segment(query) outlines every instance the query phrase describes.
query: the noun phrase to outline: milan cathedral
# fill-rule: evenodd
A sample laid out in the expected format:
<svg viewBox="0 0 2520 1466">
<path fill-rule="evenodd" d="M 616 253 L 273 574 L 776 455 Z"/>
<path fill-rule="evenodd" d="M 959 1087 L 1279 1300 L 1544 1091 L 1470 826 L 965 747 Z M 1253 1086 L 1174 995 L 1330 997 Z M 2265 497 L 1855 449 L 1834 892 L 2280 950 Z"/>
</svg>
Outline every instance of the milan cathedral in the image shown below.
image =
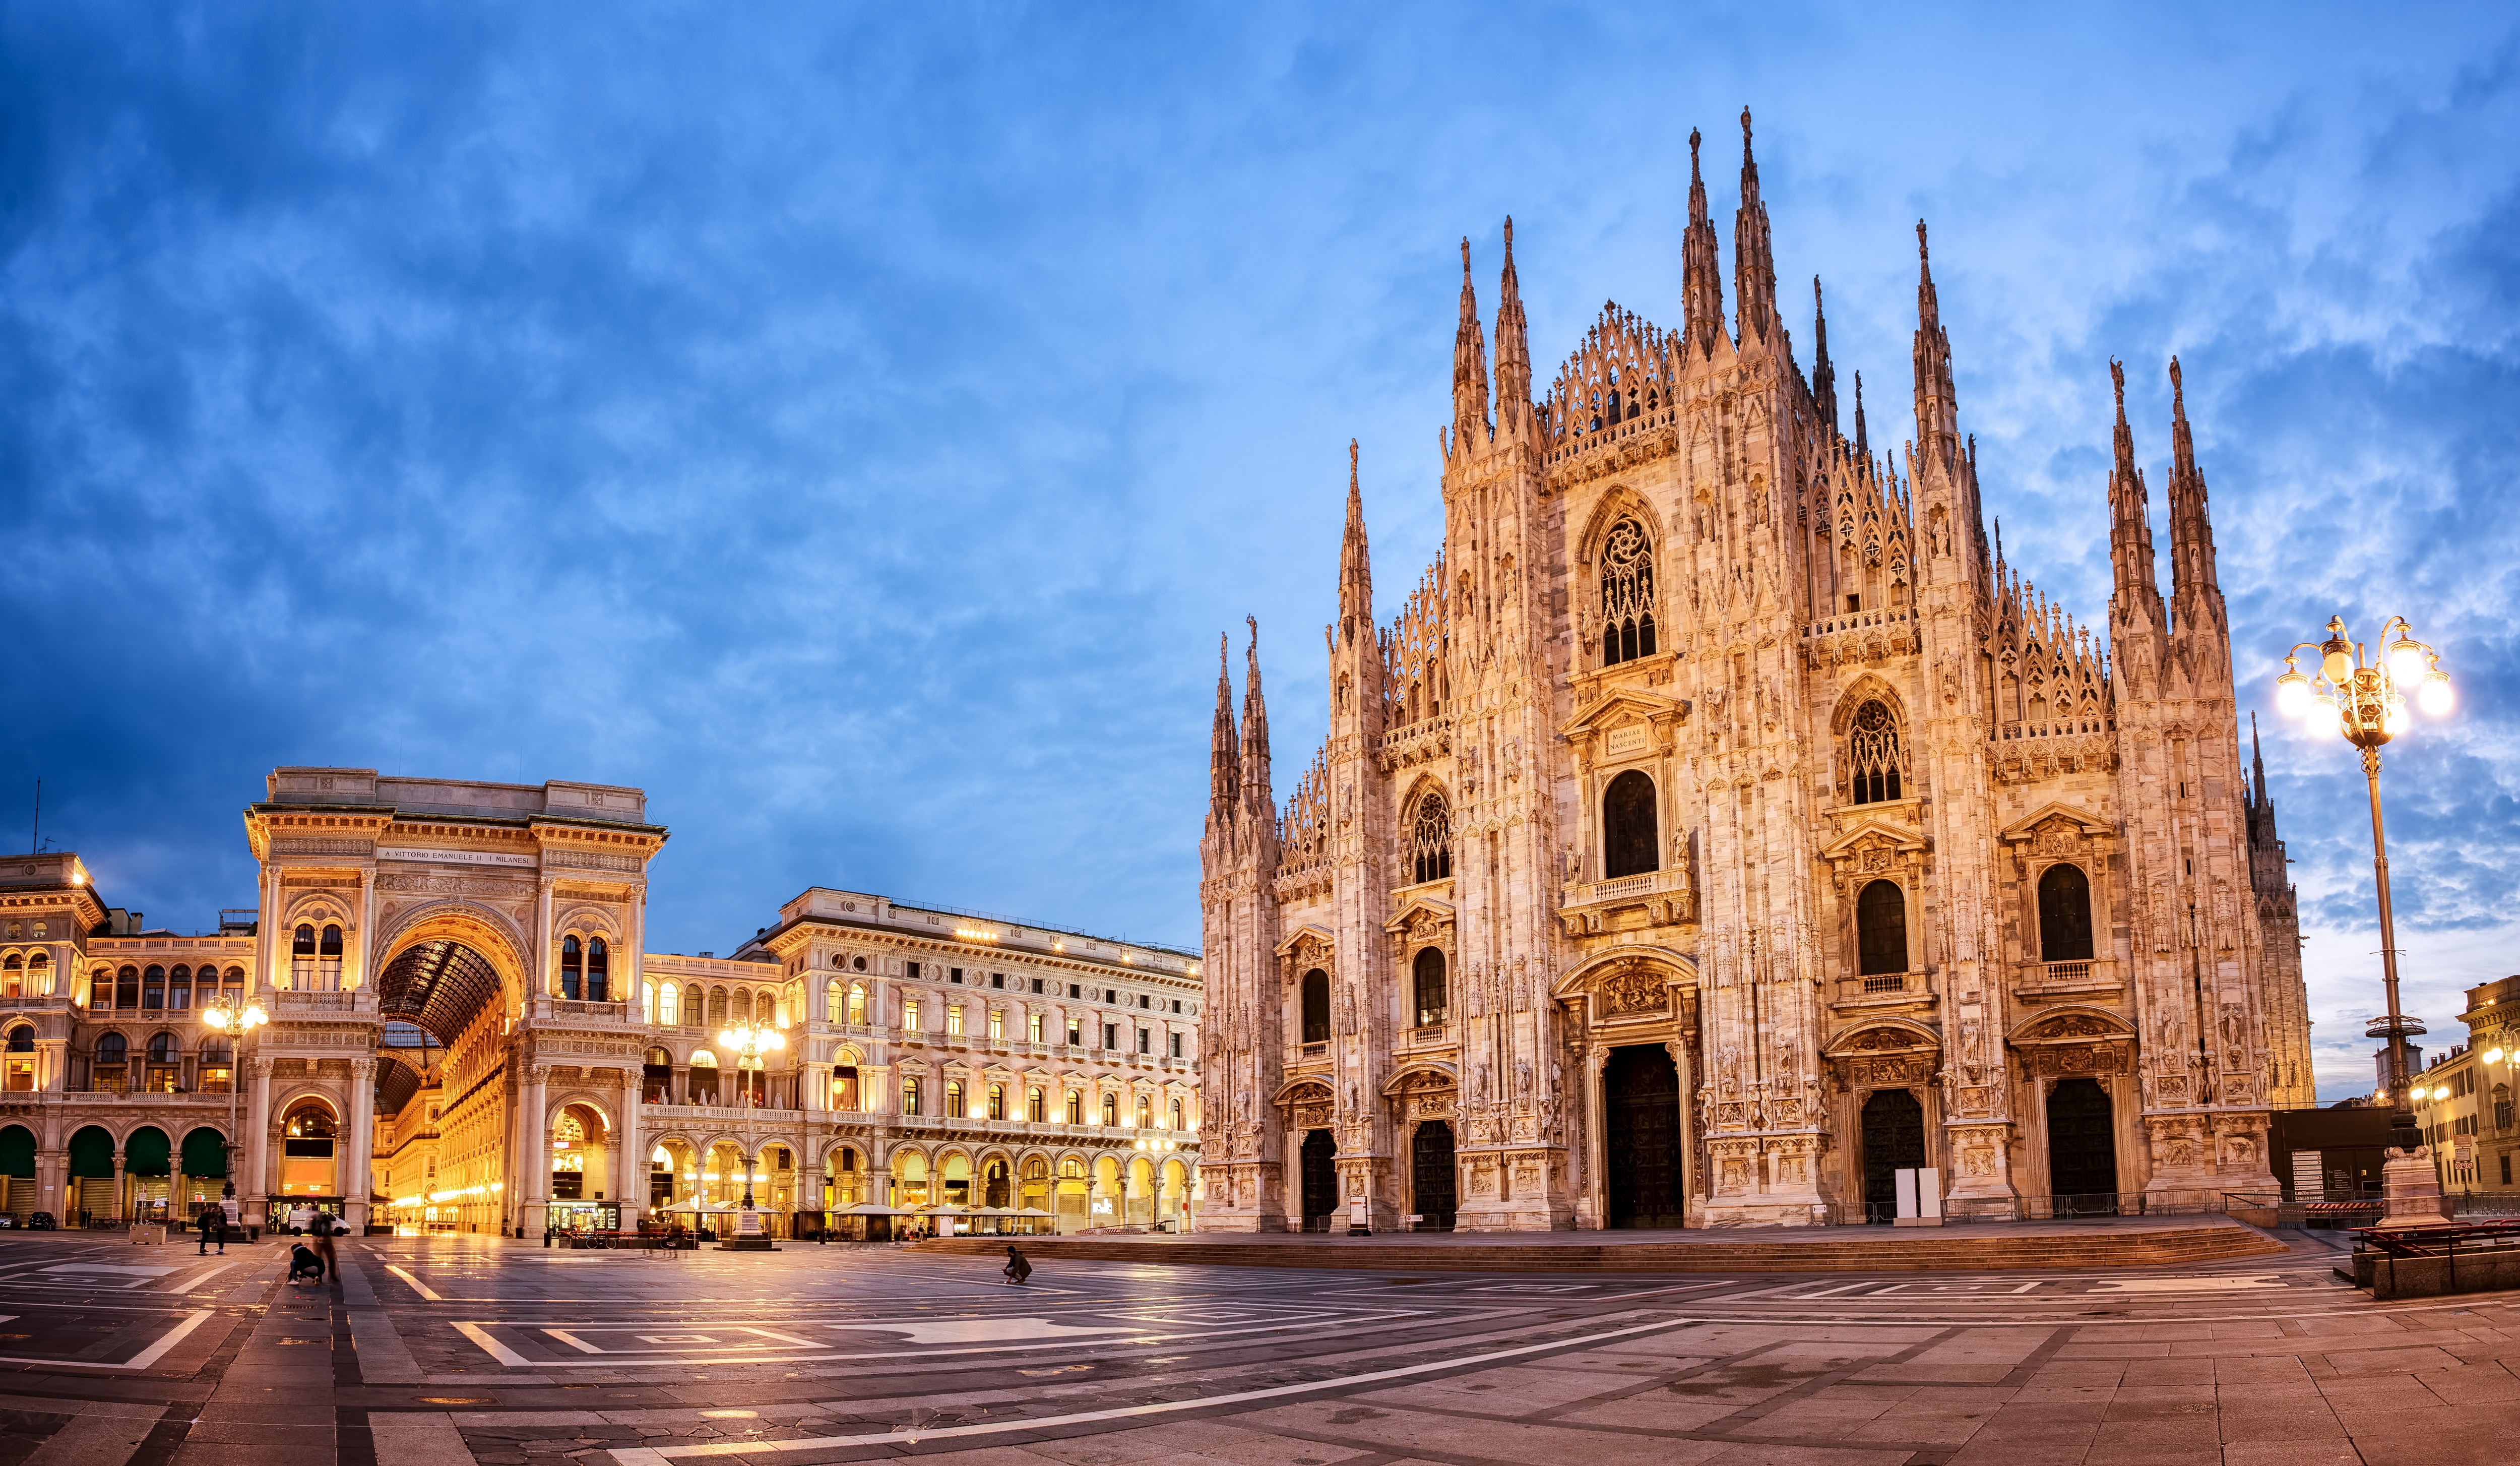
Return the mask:
<svg viewBox="0 0 2520 1466">
<path fill-rule="evenodd" d="M 1220 672 L 1201 865 L 1207 1012 L 1202 1075 L 1203 1229 L 1739 1226 L 1884 1220 L 1897 1213 L 1899 1172 L 1932 1169 L 1948 1216 L 2089 1214 L 2269 1185 L 2269 1112 L 2314 1102 L 2295 909 L 2261 768 L 2244 765 L 2206 491 L 2173 360 L 2167 600 L 2121 370 L 2107 506 L 2114 589 L 2099 635 L 2026 584 L 1989 536 L 1920 223 L 1912 442 L 1875 453 L 1857 389 L 1847 436 L 1816 282 L 1812 371 L 1790 351 L 1745 111 L 1730 324 L 1695 137 L 1678 330 L 1610 304 L 1537 396 L 1508 221 L 1491 356 L 1464 252 L 1450 428 L 1441 434 L 1445 542 L 1393 619 L 1377 623 L 1354 445 L 1334 618 L 1325 630 L 1329 731 L 1282 807 L 1275 795 L 1255 630 L 1238 718 L 1229 669 Z"/>
</svg>

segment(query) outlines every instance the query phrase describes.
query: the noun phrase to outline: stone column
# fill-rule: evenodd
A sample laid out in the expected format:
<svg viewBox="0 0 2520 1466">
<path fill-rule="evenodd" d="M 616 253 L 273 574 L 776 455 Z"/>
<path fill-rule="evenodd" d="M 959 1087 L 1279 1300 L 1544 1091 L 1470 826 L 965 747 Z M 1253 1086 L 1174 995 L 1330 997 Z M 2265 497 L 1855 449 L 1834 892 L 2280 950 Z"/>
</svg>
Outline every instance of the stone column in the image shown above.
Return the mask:
<svg viewBox="0 0 2520 1466">
<path fill-rule="evenodd" d="M 128 1211 L 125 1195 L 125 1154 L 121 1146 L 117 1144 L 112 1155 L 113 1174 L 112 1205 L 114 1209 L 113 1214 L 117 1217 L 125 1216 Z"/>
<path fill-rule="evenodd" d="M 549 1066 L 537 1064 L 527 1070 L 519 1098 L 519 1128 L 522 1133 L 516 1169 L 518 1201 L 515 1211 L 517 1224 L 527 1238 L 538 1236 L 546 1225 L 549 1185 L 550 1127 L 546 1112 Z"/>
<path fill-rule="evenodd" d="M 1607 1049 L 1588 1041 L 1581 1057 L 1585 1090 L 1587 1180 L 1583 1199 L 1590 1212 L 1590 1228 L 1606 1228 L 1606 1150 L 1603 1085 Z"/>
<path fill-rule="evenodd" d="M 347 1150 L 338 1179 L 344 1198 L 344 1220 L 355 1235 L 363 1235 L 369 1217 L 370 1198 L 374 1188 L 371 1174 L 374 1150 L 375 1098 L 374 1091 L 376 1061 L 372 1056 L 351 1060 Z"/>
<path fill-rule="evenodd" d="M 547 871 L 538 883 L 535 929 L 529 936 L 532 946 L 530 957 L 533 975 L 529 987 L 530 993 L 537 996 L 555 995 L 558 988 L 551 938 L 555 882 Z"/>
<path fill-rule="evenodd" d="M 610 1176 L 612 1199 L 619 1203 L 620 1226 L 634 1229 L 647 1204 L 648 1163 L 643 1135 L 644 1068 L 635 1067 L 625 1072 L 614 1131 Z"/>
<path fill-rule="evenodd" d="M 1693 1162 L 1697 1139 L 1693 1127 L 1694 1077 L 1691 1072 L 1688 1046 L 1675 1037 L 1663 1045 L 1673 1061 L 1679 1082 L 1677 1131 L 1681 1139 L 1681 1162 L 1680 1192 L 1685 1215 L 1691 1198 L 1698 1194 L 1691 1184 L 1695 1179 Z M 1677 1008 L 1679 995 L 1676 989 L 1673 996 Z"/>
<path fill-rule="evenodd" d="M 246 1066 L 250 1076 L 250 1086 L 243 1116 L 245 1160 L 245 1173 L 240 1179 L 239 1195 L 242 1219 L 249 1224 L 266 1225 L 266 1211 L 270 1188 L 270 1147 L 272 1121 L 270 1088 L 271 1061 L 258 1056 Z"/>
</svg>

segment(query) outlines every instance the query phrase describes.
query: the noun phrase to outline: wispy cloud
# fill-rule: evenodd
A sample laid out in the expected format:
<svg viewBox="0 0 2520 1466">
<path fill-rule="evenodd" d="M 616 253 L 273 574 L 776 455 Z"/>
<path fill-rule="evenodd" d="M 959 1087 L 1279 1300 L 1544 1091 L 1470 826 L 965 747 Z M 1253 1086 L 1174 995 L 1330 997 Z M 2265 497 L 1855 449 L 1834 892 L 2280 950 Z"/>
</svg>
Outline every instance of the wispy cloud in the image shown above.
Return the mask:
<svg viewBox="0 0 2520 1466">
<path fill-rule="evenodd" d="M 1689 127 L 1709 132 L 1709 185 L 1730 211 L 1740 105 L 1753 106 L 1788 298 L 1823 273 L 1841 365 L 1865 370 L 1876 437 L 1905 436 L 1915 217 L 1929 215 L 1963 403 L 2013 560 L 2087 618 L 2102 609 L 2107 357 L 2128 359 L 2144 460 L 2167 458 L 2167 356 L 2185 361 L 2247 689 L 2328 616 L 2412 615 L 2461 677 L 2463 713 L 2392 751 L 2388 779 L 2411 1004 L 2441 1027 L 2513 939 L 2512 451 L 2520 123 L 2513 21 L 2498 7 L 2440 7 L 2387 28 L 2350 8 L 1882 14 L 1865 7 L 1128 13 L 976 6 L 889 13 L 607 7 L 375 12 L 96 6 L 0 11 L 0 493 L 13 552 L 0 591 L 14 650 L 3 816 L 45 776 L 49 830 L 87 852 L 114 898 L 189 926 L 252 890 L 233 812 L 280 761 L 643 784 L 672 826 L 652 927 L 666 947 L 726 946 L 807 882 L 852 885 L 1176 940 L 1191 938 L 1213 635 L 1258 613 L 1283 767 L 1321 734 L 1319 626 L 1329 611 L 1347 437 L 1361 437 L 1384 586 L 1409 583 L 1440 532 L 1433 441 L 1448 385 L 1455 238 L 1471 235 L 1486 287 L 1509 211 L 1543 363 L 1568 348 L 1604 298 L 1674 320 Z M 2374 996 L 2364 809 L 2351 763 L 2270 728 L 2273 782 L 2304 893 L 2324 1072 L 2341 1083 L 2368 1073 L 2357 1022 Z"/>
</svg>

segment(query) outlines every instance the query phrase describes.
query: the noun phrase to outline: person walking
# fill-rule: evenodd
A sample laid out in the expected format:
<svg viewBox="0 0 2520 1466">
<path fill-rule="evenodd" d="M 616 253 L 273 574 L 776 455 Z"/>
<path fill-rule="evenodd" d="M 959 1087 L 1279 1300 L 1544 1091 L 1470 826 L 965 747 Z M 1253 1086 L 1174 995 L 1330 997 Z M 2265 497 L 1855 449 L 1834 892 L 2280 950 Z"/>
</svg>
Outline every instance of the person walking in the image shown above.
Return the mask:
<svg viewBox="0 0 2520 1466">
<path fill-rule="evenodd" d="M 221 1256 L 224 1252 L 224 1233 L 221 1227 L 222 1214 L 217 1207 L 203 1207 L 196 1220 L 202 1240 L 196 1256 L 206 1256 L 211 1239 L 216 1235 Z"/>
<path fill-rule="evenodd" d="M 329 1213 L 314 1211 L 310 1220 L 310 1230 L 315 1238 L 314 1249 L 324 1267 L 326 1276 L 335 1286 L 338 1286 L 338 1261 L 334 1238 L 339 1223 Z"/>
<path fill-rule="evenodd" d="M 1028 1260 L 1015 1245 L 1010 1243 L 1007 1248 L 1008 1260 L 1004 1272 L 1009 1285 L 1022 1285 L 1028 1281 L 1032 1268 Z"/>
</svg>

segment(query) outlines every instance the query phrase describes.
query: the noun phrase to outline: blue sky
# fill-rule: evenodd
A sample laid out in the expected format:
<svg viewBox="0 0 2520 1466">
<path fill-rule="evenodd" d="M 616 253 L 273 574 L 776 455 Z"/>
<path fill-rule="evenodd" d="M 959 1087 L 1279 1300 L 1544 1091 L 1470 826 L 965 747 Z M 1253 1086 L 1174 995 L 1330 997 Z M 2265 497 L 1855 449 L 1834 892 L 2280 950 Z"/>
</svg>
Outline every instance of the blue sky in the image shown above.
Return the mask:
<svg viewBox="0 0 2520 1466">
<path fill-rule="evenodd" d="M 2458 990 L 2514 965 L 2514 387 L 2520 387 L 2520 24 L 2506 7 L 287 7 L 0 5 L 0 482 L 12 714 L 0 723 L 0 828 L 24 831 L 40 774 L 47 834 L 86 854 L 111 899 L 186 930 L 253 897 L 238 812 L 279 762 L 644 785 L 675 837 L 656 868 L 654 945 L 727 950 L 806 884 L 845 885 L 1152 939 L 1192 940 L 1215 635 L 1258 614 L 1283 786 L 1317 740 L 1348 437 L 1357 436 L 1386 612 L 1434 546 L 1458 249 L 1470 235 L 1486 306 L 1509 211 L 1544 381 L 1606 298 L 1677 325 L 1688 128 L 1708 130 L 1728 280 L 1735 114 L 1752 107 L 1784 294 L 1824 275 L 1840 373 L 1866 372 L 1875 439 L 1906 437 L 1914 218 L 1928 216 L 1963 411 L 2014 563 L 2087 620 L 2103 609 L 2108 357 L 2126 358 L 2138 451 L 2161 490 L 2171 352 L 2183 358 L 2247 686 L 2328 617 L 2412 616 L 2461 680 L 2462 711 L 2391 751 L 2389 787 L 2410 1007 L 2452 1031 Z M 2357 1020 L 2376 1003 L 2365 816 L 2351 756 L 2271 727 L 2267 756 L 2305 903 L 2323 1077 L 2341 1094 L 2369 1075 Z"/>
</svg>

